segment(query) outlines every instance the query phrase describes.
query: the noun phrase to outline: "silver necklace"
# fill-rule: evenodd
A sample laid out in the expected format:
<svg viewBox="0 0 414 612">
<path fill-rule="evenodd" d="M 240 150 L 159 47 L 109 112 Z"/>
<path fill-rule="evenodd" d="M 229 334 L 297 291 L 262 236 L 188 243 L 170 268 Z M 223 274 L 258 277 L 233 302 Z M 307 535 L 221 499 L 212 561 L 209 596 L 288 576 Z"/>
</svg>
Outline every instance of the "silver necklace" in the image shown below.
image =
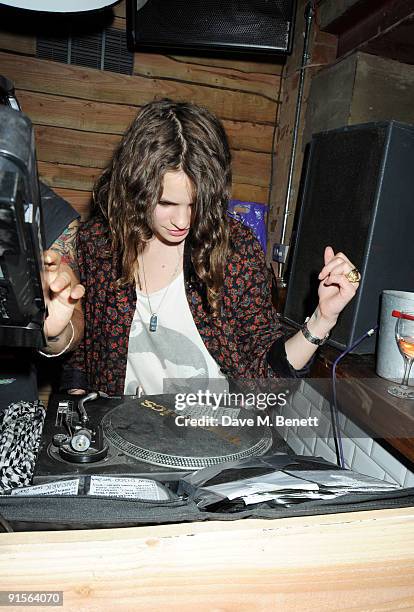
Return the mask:
<svg viewBox="0 0 414 612">
<path fill-rule="evenodd" d="M 158 324 L 158 315 L 152 309 L 152 308 L 147 287 L 145 271 L 144 262 L 142 254 L 141 255 L 142 268 L 144 284 L 147 299 L 151 317 L 150 315 L 149 331 L 154 332 L 157 330 Z M 171 280 L 175 276 L 178 270 L 181 261 L 181 257 L 178 245 L 177 244 L 178 259 L 177 264 L 171 276 Z M 172 283 L 171 281 L 167 286 L 167 287 L 164 293 L 158 306 L 158 313 Z"/>
</svg>

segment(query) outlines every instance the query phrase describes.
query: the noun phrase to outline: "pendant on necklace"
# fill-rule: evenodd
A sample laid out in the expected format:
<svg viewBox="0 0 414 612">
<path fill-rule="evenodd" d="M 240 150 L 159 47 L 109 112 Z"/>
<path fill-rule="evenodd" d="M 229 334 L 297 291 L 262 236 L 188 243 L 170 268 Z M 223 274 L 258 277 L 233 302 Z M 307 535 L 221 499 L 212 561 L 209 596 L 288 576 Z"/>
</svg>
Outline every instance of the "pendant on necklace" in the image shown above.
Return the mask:
<svg viewBox="0 0 414 612">
<path fill-rule="evenodd" d="M 154 332 L 157 330 L 158 320 L 157 321 L 157 316 L 156 314 L 152 314 L 151 319 L 150 317 L 149 331 Z"/>
</svg>

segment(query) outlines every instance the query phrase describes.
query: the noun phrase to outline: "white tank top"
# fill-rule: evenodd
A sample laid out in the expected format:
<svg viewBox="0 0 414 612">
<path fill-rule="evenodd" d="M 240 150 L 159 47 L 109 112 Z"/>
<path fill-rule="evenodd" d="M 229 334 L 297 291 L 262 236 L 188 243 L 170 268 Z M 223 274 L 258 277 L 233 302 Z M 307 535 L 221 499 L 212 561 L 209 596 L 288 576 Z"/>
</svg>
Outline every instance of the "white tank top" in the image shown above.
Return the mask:
<svg viewBox="0 0 414 612">
<path fill-rule="evenodd" d="M 147 394 L 154 394 L 195 391 L 207 388 L 208 383 L 210 389 L 221 391 L 228 389 L 227 382 L 218 365 L 206 348 L 194 322 L 185 293 L 183 272 L 168 287 L 149 295 L 152 312 L 157 315 L 157 331 L 149 331 L 151 312 L 147 296 L 136 289 L 137 299 L 135 312 L 130 330 L 125 384 L 124 393 L 128 395 L 136 394 L 139 387 Z"/>
</svg>

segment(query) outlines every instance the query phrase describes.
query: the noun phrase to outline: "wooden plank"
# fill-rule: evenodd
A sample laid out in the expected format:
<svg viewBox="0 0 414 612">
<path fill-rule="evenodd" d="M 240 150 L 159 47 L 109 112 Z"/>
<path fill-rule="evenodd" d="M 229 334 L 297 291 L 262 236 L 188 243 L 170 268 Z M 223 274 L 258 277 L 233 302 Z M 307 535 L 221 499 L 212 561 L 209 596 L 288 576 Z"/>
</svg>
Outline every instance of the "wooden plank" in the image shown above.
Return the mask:
<svg viewBox="0 0 414 612">
<path fill-rule="evenodd" d="M 249 72 L 263 74 L 282 75 L 284 63 L 283 57 L 279 62 L 275 61 L 275 62 L 264 61 L 258 61 L 238 60 L 223 58 L 222 57 L 218 58 L 209 57 L 208 60 L 204 57 L 200 57 L 173 55 L 173 58 L 179 61 L 195 64 L 200 64 L 204 65 L 206 60 L 211 67 L 225 68 L 247 73 Z"/>
<path fill-rule="evenodd" d="M 337 0 L 333 2 L 326 0 L 320 3 L 320 28 L 327 31 L 336 33 L 341 32 L 344 26 L 349 27 L 350 23 L 355 22 L 365 16 L 365 14 L 369 7 L 370 3 L 362 2 L 359 0 Z"/>
<path fill-rule="evenodd" d="M 3 30 L 0 30 L 0 49 L 28 55 L 35 55 L 36 51 L 36 41 L 35 37 L 15 33 Z"/>
<path fill-rule="evenodd" d="M 313 134 L 326 130 L 334 129 L 348 124 L 354 84 L 356 65 L 356 58 L 354 53 L 341 61 L 319 71 L 311 81 L 305 116 L 305 128 L 303 132 L 303 143 L 305 144 L 309 142 Z M 336 94 L 341 90 L 341 96 Z"/>
<path fill-rule="evenodd" d="M 126 31 L 126 20 L 122 18 L 116 17 L 115 16 L 111 24 L 111 27 L 118 30 L 125 31 Z"/>
<path fill-rule="evenodd" d="M 17 90 L 18 97 L 22 107 L 35 124 L 69 128 L 93 132 L 104 132 L 110 134 L 123 134 L 137 113 L 138 108 L 126 105 L 122 105 L 94 102 L 39 93 Z M 235 149 L 244 149 L 253 151 L 270 152 L 272 147 L 273 127 L 268 124 L 257 124 L 225 120 L 223 123 L 229 138 L 230 146 Z"/>
<path fill-rule="evenodd" d="M 120 139 L 118 135 L 81 132 L 82 131 L 46 126 L 35 126 L 35 131 L 38 161 L 55 162 L 62 164 L 77 165 L 92 168 L 105 168 L 110 160 L 113 151 Z M 270 154 L 239 150 L 241 151 L 232 151 L 233 159 L 233 171 L 235 182 L 252 184 L 262 186 L 267 186 L 269 182 L 270 168 Z"/>
<path fill-rule="evenodd" d="M 388 54 L 394 59 L 403 62 L 412 62 L 412 41 L 413 37 L 412 26 L 414 15 L 412 0 L 382 0 L 382 2 L 370 3 L 361 3 L 366 8 L 364 18 L 352 20 L 349 24 L 340 34 L 338 40 L 338 58 L 356 49 L 364 50 L 368 52 L 382 51 L 383 55 Z"/>
<path fill-rule="evenodd" d="M 342 126 L 376 121 L 391 120 L 414 123 L 413 89 L 414 85 L 414 66 L 360 52 L 355 52 L 321 71 L 313 77 L 306 112 L 306 122 L 303 143 L 309 142 L 312 133 L 337 128 Z M 336 95 L 340 89 L 341 96 Z"/>
<path fill-rule="evenodd" d="M 102 102 L 87 101 L 80 99 L 65 97 L 42 93 L 17 90 L 18 95 L 22 108 L 35 124 L 69 128 L 91 132 L 104 132 L 108 134 L 123 134 L 136 115 L 138 108 L 133 106 L 113 104 Z"/>
<path fill-rule="evenodd" d="M 39 161 L 46 161 L 104 169 L 109 162 L 114 149 L 120 140 L 117 135 L 81 132 L 81 131 L 45 126 L 35 126 L 35 132 L 37 157 Z"/>
<path fill-rule="evenodd" d="M 271 159 L 271 155 L 267 154 L 245 151 L 232 151 L 233 165 L 233 181 L 239 183 L 247 183 L 264 187 L 268 187 L 270 179 Z"/>
<path fill-rule="evenodd" d="M 7 75 L 15 81 L 16 87 L 22 89 L 96 101 L 135 105 L 139 106 L 156 98 L 168 97 L 178 100 L 186 100 L 205 105 L 223 119 L 239 120 L 274 124 L 277 103 L 262 96 L 255 94 L 168 80 L 125 75 L 62 64 L 37 58 L 21 57 L 0 52 L 0 72 Z"/>
<path fill-rule="evenodd" d="M 273 135 L 274 128 L 270 125 L 264 124 L 252 123 L 233 121 L 228 121 L 224 120 L 223 123 L 225 129 L 232 149 L 244 149 L 244 150 L 270 153 L 272 149 Z"/>
<path fill-rule="evenodd" d="M 126 15 L 125 10 L 125 0 L 122 0 L 124 1 L 118 3 L 112 7 L 112 10 L 115 16 L 122 18 L 125 18 Z"/>
<path fill-rule="evenodd" d="M 39 176 L 49 185 L 54 188 L 58 187 L 77 190 L 87 191 L 91 191 L 96 180 L 101 173 L 100 169 L 56 163 L 38 161 L 38 166 Z"/>
<path fill-rule="evenodd" d="M 262 95 L 274 101 L 278 100 L 280 88 L 280 76 L 266 73 L 237 70 L 231 66 L 223 67 L 210 65 L 210 59 L 205 57 L 204 64 L 192 62 L 182 58 L 156 54 L 136 53 L 134 59 L 134 74 L 154 78 L 164 78 L 186 82 L 197 83 L 240 91 L 247 91 Z"/>
<path fill-rule="evenodd" d="M 351 56 L 356 58 L 355 82 L 351 83 L 352 89 L 349 110 L 349 124 L 363 123 L 372 121 L 393 120 L 414 124 L 414 108 L 413 101 L 414 79 L 414 66 L 406 64 L 386 58 L 379 57 L 368 54 L 357 52 Z"/>
<path fill-rule="evenodd" d="M 232 198 L 235 199 L 250 202 L 257 202 L 267 204 L 268 200 L 268 187 L 262 187 L 254 185 L 244 184 L 234 182 L 232 189 Z"/>
<path fill-rule="evenodd" d="M 254 610 L 291 612 L 301 610 L 331 611 L 336 610 L 411 610 L 414 596 L 414 510 L 410 508 L 391 509 L 271 520 L 243 520 L 131 528 L 13 533 L 2 533 L 0 563 L 0 589 L 10 591 L 63 591 L 63 611 L 112 609 L 126 611 L 137 609 L 151 611 L 164 609 L 179 612 L 222 610 L 246 612 Z"/>
</svg>

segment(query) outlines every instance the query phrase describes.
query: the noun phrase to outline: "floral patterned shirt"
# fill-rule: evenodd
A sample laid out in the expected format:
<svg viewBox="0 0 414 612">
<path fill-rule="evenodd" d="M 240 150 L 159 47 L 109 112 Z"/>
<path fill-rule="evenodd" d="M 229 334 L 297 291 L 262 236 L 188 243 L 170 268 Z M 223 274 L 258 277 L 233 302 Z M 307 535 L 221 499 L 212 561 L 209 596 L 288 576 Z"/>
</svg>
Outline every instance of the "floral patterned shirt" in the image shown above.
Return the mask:
<svg viewBox="0 0 414 612">
<path fill-rule="evenodd" d="M 192 315 L 204 344 L 225 375 L 232 379 L 277 377 L 290 378 L 301 375 L 302 371 L 296 372 L 287 361 L 284 345 L 287 335 L 283 330 L 272 305 L 270 274 L 266 266 L 262 248 L 250 229 L 233 219 L 229 219 L 232 251 L 225 270 L 222 300 L 221 317 L 214 318 L 210 315 L 206 297 L 206 287 L 197 277 L 191 262 L 191 237 L 187 237 L 184 255 L 184 279 L 187 298 Z M 116 255 L 111 252 L 110 231 L 103 221 L 95 218 L 83 225 L 78 234 L 78 262 L 81 280 L 86 290 L 84 301 L 85 329 L 84 339 L 77 350 L 70 355 L 65 366 L 62 389 L 83 388 L 89 390 L 101 390 L 112 396 L 123 394 L 127 361 L 129 333 L 136 306 L 135 287 L 131 285 L 117 287 L 115 282 L 120 274 Z"/>
</svg>

